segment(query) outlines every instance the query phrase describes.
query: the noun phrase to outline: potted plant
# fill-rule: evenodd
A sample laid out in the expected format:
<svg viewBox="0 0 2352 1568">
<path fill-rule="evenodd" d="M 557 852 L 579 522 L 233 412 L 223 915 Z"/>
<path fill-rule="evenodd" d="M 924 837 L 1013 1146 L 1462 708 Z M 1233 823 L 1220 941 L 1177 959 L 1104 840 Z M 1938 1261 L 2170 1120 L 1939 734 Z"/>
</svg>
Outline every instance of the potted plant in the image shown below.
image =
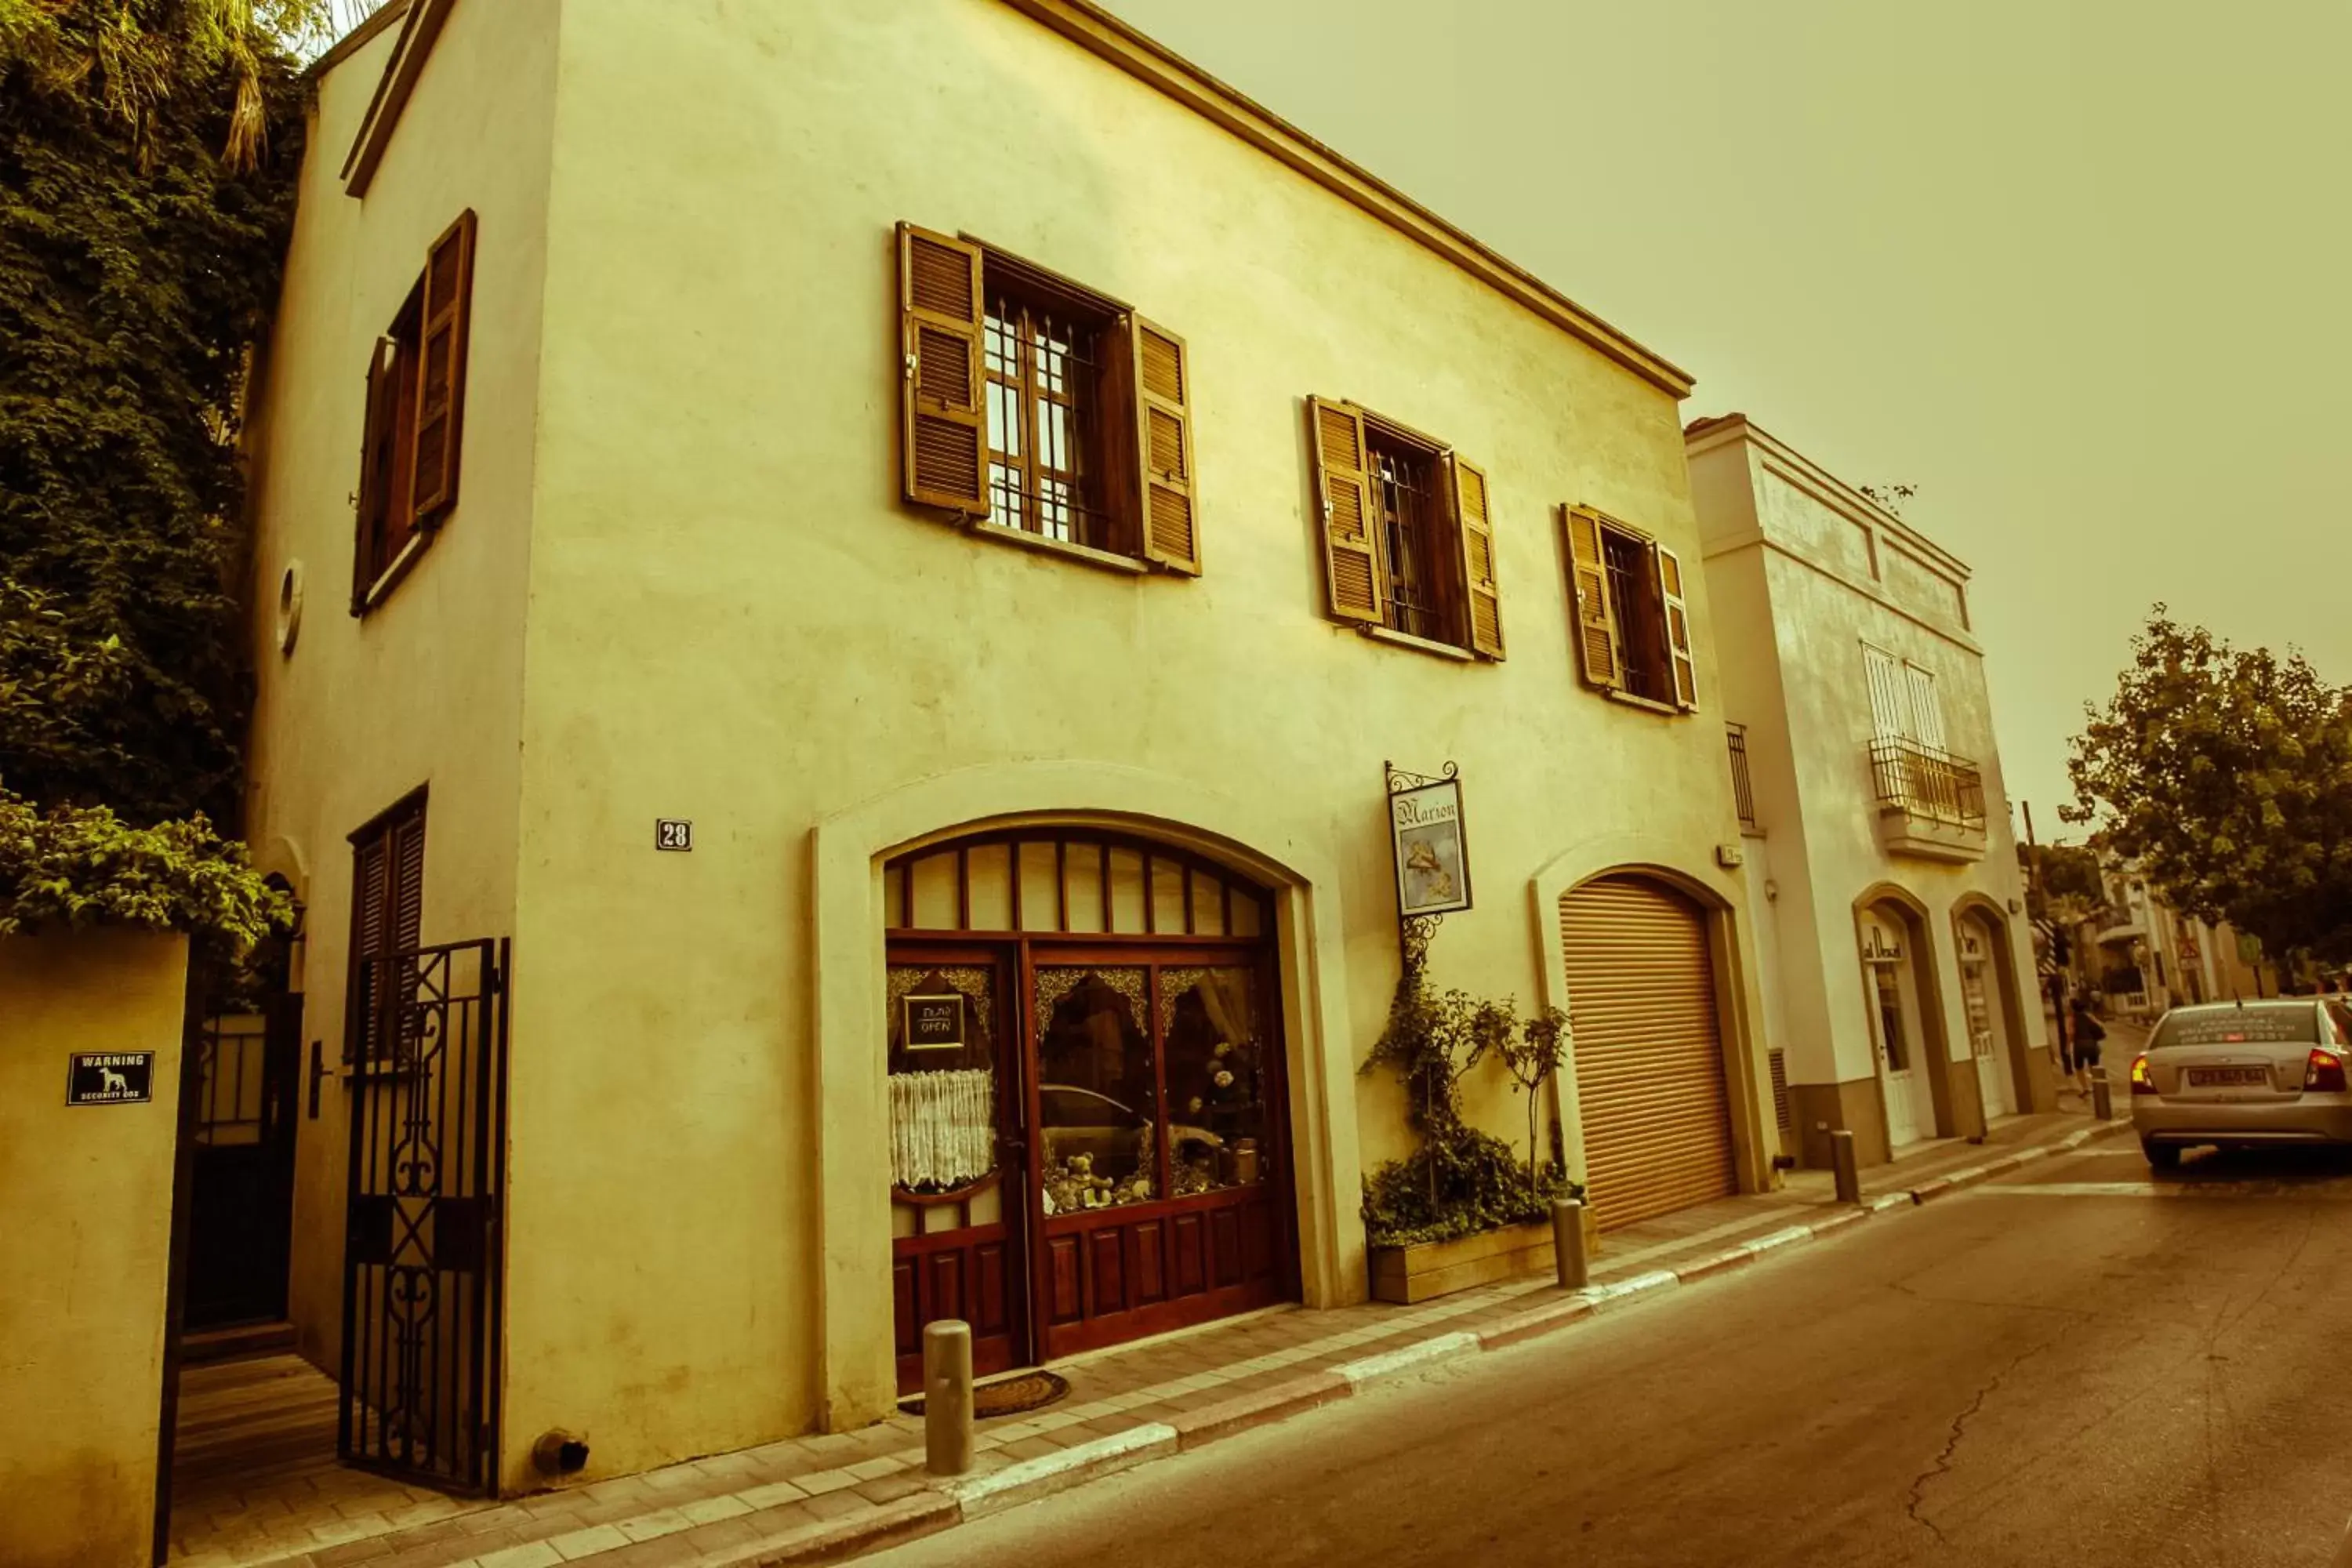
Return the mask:
<svg viewBox="0 0 2352 1568">
<path fill-rule="evenodd" d="M 1511 1001 L 1480 1000 L 1456 989 L 1434 994 L 1426 983 L 1426 929 L 1408 929 L 1404 963 L 1388 1023 L 1363 1068 L 1393 1069 L 1405 1085 L 1416 1149 L 1403 1159 L 1387 1162 L 1367 1175 L 1363 1206 L 1374 1299 L 1407 1304 L 1554 1264 L 1549 1205 L 1555 1197 L 1582 1197 L 1556 1153 L 1545 1159 L 1537 1131 L 1539 1091 L 1556 1072 L 1567 1047 L 1566 1018 L 1556 1007 L 1522 1021 Z M 1465 1122 L 1458 1089 L 1464 1076 L 1490 1058 L 1500 1062 L 1528 1098 L 1528 1154 L 1524 1167 L 1507 1142 Z"/>
</svg>

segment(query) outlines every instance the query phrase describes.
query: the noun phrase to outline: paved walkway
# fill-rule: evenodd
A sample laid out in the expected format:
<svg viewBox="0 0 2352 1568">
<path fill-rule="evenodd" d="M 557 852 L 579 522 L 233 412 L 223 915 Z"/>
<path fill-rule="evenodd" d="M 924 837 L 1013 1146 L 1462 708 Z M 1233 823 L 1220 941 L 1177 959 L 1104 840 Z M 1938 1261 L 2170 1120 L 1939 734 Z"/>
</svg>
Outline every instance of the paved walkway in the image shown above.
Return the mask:
<svg viewBox="0 0 2352 1568">
<path fill-rule="evenodd" d="M 1321 1311 L 1279 1309 L 1055 1364 L 1072 1389 L 1055 1406 L 981 1426 L 977 1471 L 942 1489 L 924 1476 L 920 1419 L 902 1415 L 856 1432 L 809 1436 L 494 1504 L 403 1499 L 395 1508 L 371 1506 L 372 1492 L 337 1491 L 334 1472 L 307 1471 L 290 1489 L 242 1496 L 224 1513 L 174 1510 L 173 1563 L 202 1568 L 271 1563 L 294 1568 L 533 1568 L 584 1559 L 604 1568 L 639 1564 L 815 1562 L 914 1535 L 1147 1456 L 1286 1415 L 1402 1363 L 1530 1338 L 1626 1296 L 1751 1259 L 1761 1252 L 1985 1173 L 1986 1165 L 2092 1132 L 2085 1110 L 2004 1119 L 1982 1144 L 1953 1140 L 1916 1147 L 1896 1162 L 1864 1172 L 1864 1205 L 1837 1206 L 1827 1173 L 1790 1172 L 1782 1191 L 1721 1201 L 1611 1233 L 1592 1264 L 1592 1291 L 1561 1293 L 1548 1276 L 1504 1281 L 1409 1309 L 1374 1303 Z"/>
</svg>

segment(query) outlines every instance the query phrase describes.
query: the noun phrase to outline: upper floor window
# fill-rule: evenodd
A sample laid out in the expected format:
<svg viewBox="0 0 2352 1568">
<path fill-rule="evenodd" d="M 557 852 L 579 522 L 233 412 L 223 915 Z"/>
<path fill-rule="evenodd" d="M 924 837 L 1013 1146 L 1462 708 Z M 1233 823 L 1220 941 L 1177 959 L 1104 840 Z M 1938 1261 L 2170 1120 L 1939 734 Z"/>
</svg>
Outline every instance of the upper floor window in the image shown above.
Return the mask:
<svg viewBox="0 0 2352 1568">
<path fill-rule="evenodd" d="M 362 614 L 390 591 L 457 502 L 476 218 L 468 209 L 433 243 L 418 279 L 376 345 L 370 363 L 352 584 L 352 613 Z"/>
<path fill-rule="evenodd" d="M 1122 305 L 976 242 L 902 224 L 899 227 L 902 374 L 902 478 L 905 499 L 1004 535 L 1192 574 L 1200 571 L 1187 354 L 1183 341 Z"/>
<path fill-rule="evenodd" d="M 1436 441 L 1354 405 L 1318 398 L 1309 399 L 1326 557 L 1329 612 L 1335 618 L 1496 659 L 1504 656 L 1487 483 L 1484 472 Z"/>
<path fill-rule="evenodd" d="M 1683 571 L 1678 555 L 1639 531 L 1585 507 L 1570 507 L 1568 513 L 1580 665 L 1588 684 L 1608 692 L 1685 711 L 1696 709 L 1695 668 Z"/>
<path fill-rule="evenodd" d="M 1865 674 L 1872 707 L 1874 737 L 1881 739 L 1906 739 L 1940 752 L 1947 750 L 1947 735 L 1935 673 L 1874 646 L 1864 643 Z"/>
</svg>

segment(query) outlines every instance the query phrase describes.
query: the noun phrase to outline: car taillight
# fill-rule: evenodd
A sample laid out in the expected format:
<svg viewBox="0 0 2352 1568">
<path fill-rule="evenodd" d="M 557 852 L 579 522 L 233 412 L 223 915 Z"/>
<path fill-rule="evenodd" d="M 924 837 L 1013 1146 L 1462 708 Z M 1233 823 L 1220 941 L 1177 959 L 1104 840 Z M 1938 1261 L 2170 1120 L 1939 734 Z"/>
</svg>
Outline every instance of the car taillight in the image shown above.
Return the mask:
<svg viewBox="0 0 2352 1568">
<path fill-rule="evenodd" d="M 2347 1070 L 2343 1058 L 2331 1051 L 2322 1048 L 2314 1048 L 2309 1055 L 2304 1086 L 2305 1091 L 2342 1093 L 2347 1090 Z"/>
<path fill-rule="evenodd" d="M 2153 1094 L 2157 1091 L 2148 1058 L 2145 1053 L 2135 1058 L 2130 1067 L 2129 1077 L 2131 1090 L 2134 1094 Z"/>
</svg>

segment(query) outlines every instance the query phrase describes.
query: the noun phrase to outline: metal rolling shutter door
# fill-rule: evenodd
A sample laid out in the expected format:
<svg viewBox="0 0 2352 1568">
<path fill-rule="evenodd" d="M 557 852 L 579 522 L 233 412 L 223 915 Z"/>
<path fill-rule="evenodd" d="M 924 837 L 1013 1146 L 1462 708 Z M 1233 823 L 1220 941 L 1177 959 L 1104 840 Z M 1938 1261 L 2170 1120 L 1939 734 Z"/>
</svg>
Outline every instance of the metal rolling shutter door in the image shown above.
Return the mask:
<svg viewBox="0 0 2352 1568">
<path fill-rule="evenodd" d="M 1562 897 L 1560 913 L 1590 1200 L 1604 1231 L 1737 1191 L 1713 981 L 1703 914 L 1695 904 L 1659 883 L 1637 877 L 1610 877 L 1588 884 Z"/>
</svg>

